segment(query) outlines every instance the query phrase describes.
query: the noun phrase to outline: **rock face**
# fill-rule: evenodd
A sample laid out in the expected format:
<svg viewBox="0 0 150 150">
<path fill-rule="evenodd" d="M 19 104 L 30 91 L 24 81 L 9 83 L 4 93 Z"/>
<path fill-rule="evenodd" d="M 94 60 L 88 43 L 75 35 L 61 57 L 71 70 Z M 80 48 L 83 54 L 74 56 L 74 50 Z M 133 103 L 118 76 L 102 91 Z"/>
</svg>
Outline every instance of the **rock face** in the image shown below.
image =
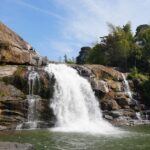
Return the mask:
<svg viewBox="0 0 150 150">
<path fill-rule="evenodd" d="M 56 120 L 56 119 L 51 108 L 49 107 L 51 102 L 51 98 L 53 97 L 55 81 L 55 77 L 45 72 L 43 67 L 27 66 L 23 65 L 2 65 L 0 68 L 0 129 L 2 130 L 10 128 L 14 128 L 21 123 L 28 121 L 28 115 L 29 105 L 28 101 L 29 93 L 34 95 L 32 96 L 35 100 L 36 119 L 39 121 L 37 127 L 40 128 L 45 128 L 53 126 Z M 124 85 L 122 77 L 122 73 L 117 71 L 112 68 L 108 68 L 100 65 L 86 65 L 82 66 L 78 65 L 70 65 L 77 70 L 79 74 L 85 78 L 90 82 L 94 92 L 98 99 L 100 104 L 101 109 L 103 113 L 103 117 L 108 120 L 114 124 L 119 125 L 125 124 L 130 125 L 133 120 L 137 120 L 136 112 L 141 112 L 143 115 L 143 119 L 146 115 L 150 115 L 145 110 L 145 106 L 142 104 L 129 103 L 129 96 L 124 91 Z M 34 82 L 34 87 L 32 79 L 29 83 L 29 76 L 33 71 L 37 73 L 38 77 Z M 24 123 L 23 126 L 24 128 L 28 128 L 28 124 Z M 30 91 L 32 88 L 32 92 Z"/>
<path fill-rule="evenodd" d="M 117 71 L 113 68 L 107 67 L 100 65 L 70 65 L 77 70 L 80 75 L 87 79 L 88 79 L 91 84 L 93 90 L 99 101 L 101 109 L 103 112 L 103 117 L 108 120 L 114 124 L 119 125 L 129 125 L 134 124 L 133 122 L 137 121 L 138 117 L 137 119 L 136 113 L 139 112 L 142 114 L 145 114 L 144 106 L 140 100 L 140 99 L 135 100 L 130 98 L 127 92 L 125 92 L 126 87 L 125 86 L 124 80 L 121 72 Z M 132 85 L 132 89 L 134 89 L 134 85 L 132 81 L 129 83 Z M 142 115 L 144 120 L 146 115 Z"/>
<path fill-rule="evenodd" d="M 0 76 L 0 125 L 2 130 L 6 128 L 15 128 L 17 124 L 19 124 L 23 122 L 26 122 L 28 118 L 28 108 L 29 106 L 28 99 L 30 92 L 31 88 L 29 84 L 29 75 L 33 70 L 38 74 L 39 78 L 35 80 L 34 86 L 30 85 L 32 86 L 32 94 L 33 94 L 32 98 L 36 100 L 35 104 L 37 116 L 37 119 L 42 122 L 46 122 L 47 126 L 52 126 L 53 123 L 54 125 L 55 118 L 52 111 L 49 106 L 50 104 L 50 98 L 52 98 L 53 94 L 55 80 L 54 78 L 49 76 L 47 72 L 45 72 L 43 67 L 20 66 L 13 66 L 16 68 L 11 70 L 13 71 L 7 72 L 7 71 Z M 1 67 L 1 71 L 10 69 L 10 65 L 6 65 Z M 46 126 L 44 123 L 40 123 L 45 126 Z M 33 85 L 33 80 L 32 83 Z"/>
<path fill-rule="evenodd" d="M 18 89 L 12 85 L 7 84 L 1 81 L 0 82 L 0 124 L 2 129 L 6 127 L 10 127 L 13 128 L 13 125 L 19 122 L 23 121 L 27 114 L 27 102 L 25 100 L 25 96 L 23 92 L 22 92 Z"/>
<path fill-rule="evenodd" d="M 43 58 L 39 56 L 38 55 L 32 46 L 30 45 L 26 42 L 19 36 L 14 32 L 12 31 L 2 23 L 0 21 L 0 63 L 3 64 L 20 64 L 37 65 L 45 65 L 46 61 L 47 61 L 46 58 Z"/>
<path fill-rule="evenodd" d="M 49 127 L 53 126 L 56 119 L 51 108 L 49 107 L 53 96 L 54 91 L 55 77 L 51 75 L 44 71 L 44 67 L 41 65 L 46 65 L 48 61 L 46 57 L 42 58 L 38 56 L 35 50 L 31 46 L 15 33 L 5 26 L 4 24 L 0 23 L 0 130 L 9 129 L 15 128 L 18 124 L 28 121 L 29 108 L 30 108 L 29 100 L 35 100 L 34 107 L 36 114 L 36 118 L 39 122 L 38 127 Z M 110 121 L 115 124 L 119 123 L 120 124 L 124 123 L 126 124 L 130 124 L 129 120 L 130 121 L 139 119 L 136 114 L 138 112 L 142 113 L 141 117 L 149 119 L 150 113 L 147 111 L 145 106 L 140 102 L 140 97 L 136 103 L 133 98 L 130 102 L 130 96 L 125 92 L 124 83 L 124 79 L 121 72 L 117 71 L 113 68 L 100 65 L 70 65 L 78 71 L 78 73 L 89 81 L 94 92 L 98 99 L 101 108 L 103 112 L 103 116 Z M 90 47 L 82 47 L 81 57 L 86 57 L 86 53 L 90 51 Z M 132 89 L 134 89 L 134 85 L 131 80 Z M 37 75 L 35 79 L 34 75 Z M 27 126 L 25 123 L 25 129 Z M 136 92 L 134 95 L 136 96 Z"/>
</svg>

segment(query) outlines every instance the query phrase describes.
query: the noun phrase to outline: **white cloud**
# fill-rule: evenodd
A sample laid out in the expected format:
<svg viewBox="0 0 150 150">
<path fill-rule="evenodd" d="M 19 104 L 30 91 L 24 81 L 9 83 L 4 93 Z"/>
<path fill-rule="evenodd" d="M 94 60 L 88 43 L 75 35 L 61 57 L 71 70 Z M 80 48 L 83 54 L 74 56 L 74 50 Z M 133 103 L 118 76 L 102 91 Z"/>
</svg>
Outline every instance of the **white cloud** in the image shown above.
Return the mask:
<svg viewBox="0 0 150 150">
<path fill-rule="evenodd" d="M 64 55 L 65 53 L 72 56 L 76 55 L 82 46 L 87 46 L 96 41 L 101 37 L 108 33 L 107 21 L 115 25 L 123 25 L 129 21 L 131 21 L 133 27 L 133 31 L 135 31 L 136 27 L 141 24 L 150 23 L 149 18 L 150 10 L 149 8 L 150 4 L 150 0 L 143 0 L 145 1 L 139 0 L 53 0 L 57 7 L 58 11 L 53 12 L 46 9 L 43 9 L 32 4 L 32 5 L 28 3 L 23 0 L 12 0 L 19 4 L 35 11 L 38 11 L 45 14 L 53 17 L 59 21 L 59 28 L 57 32 L 59 36 L 57 37 L 49 34 L 49 39 L 45 41 L 41 41 L 41 45 L 48 47 L 53 50 L 59 55 Z M 51 0 L 46 0 L 47 6 Z M 56 37 L 53 40 L 52 37 Z"/>
<path fill-rule="evenodd" d="M 28 3 L 22 0 L 13 0 L 15 3 L 16 1 L 16 3 L 29 8 L 31 9 L 45 14 L 56 18 L 62 20 L 63 20 L 63 18 L 60 14 L 59 16 L 58 14 L 48 10 L 40 8 L 34 5 Z"/>
<path fill-rule="evenodd" d="M 107 21 L 108 22 L 109 22 L 116 25 L 123 25 L 129 21 L 131 21 L 131 22 L 133 26 L 133 30 L 140 24 L 149 23 L 149 18 L 148 16 L 150 12 L 149 5 L 150 7 L 150 0 L 144 0 L 146 1 L 138 0 L 85 0 L 55 0 L 63 9 L 67 15 L 65 15 L 65 20 L 61 29 L 65 44 L 60 44 L 65 46 L 71 41 L 77 44 L 80 49 L 81 46 L 88 45 L 95 41 L 100 37 L 103 36 L 108 33 Z M 71 45 L 73 50 L 75 48 L 71 44 L 70 46 L 71 48 Z"/>
</svg>

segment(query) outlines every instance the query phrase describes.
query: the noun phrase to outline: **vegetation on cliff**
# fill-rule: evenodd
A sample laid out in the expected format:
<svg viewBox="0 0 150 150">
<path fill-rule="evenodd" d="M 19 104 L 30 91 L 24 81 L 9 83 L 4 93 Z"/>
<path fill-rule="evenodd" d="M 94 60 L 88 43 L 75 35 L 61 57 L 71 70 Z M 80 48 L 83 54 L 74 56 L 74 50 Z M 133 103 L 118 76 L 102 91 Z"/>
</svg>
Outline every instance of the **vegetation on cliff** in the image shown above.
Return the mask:
<svg viewBox="0 0 150 150">
<path fill-rule="evenodd" d="M 141 25 L 137 27 L 135 35 L 132 32 L 130 23 L 128 23 L 122 27 L 118 26 L 114 26 L 111 24 L 109 24 L 110 31 L 108 35 L 101 37 L 101 41 L 98 43 L 94 45 L 94 47 L 86 49 L 81 48 L 80 54 L 77 58 L 77 62 L 77 63 L 81 64 L 86 63 L 95 64 L 99 64 L 116 67 L 120 67 L 125 70 L 128 70 L 133 67 L 137 67 L 139 70 L 144 71 L 148 71 L 150 68 L 150 50 L 149 52 L 150 46 L 150 26 L 148 25 Z M 84 51 L 84 57 L 83 54 L 83 49 Z M 78 58 L 82 58 L 79 60 Z"/>
<path fill-rule="evenodd" d="M 101 41 L 97 43 L 91 48 L 89 48 L 85 50 L 85 48 L 81 48 L 79 55 L 76 60 L 78 64 L 100 64 L 108 66 L 116 67 L 123 71 L 128 72 L 130 72 L 129 77 L 129 79 L 138 80 L 139 80 L 139 88 L 143 96 L 144 101 L 149 105 L 150 105 L 150 98 L 149 94 L 150 86 L 149 72 L 150 68 L 150 25 L 145 24 L 143 25 L 139 25 L 136 30 L 135 35 L 131 30 L 131 25 L 132 24 L 128 23 L 127 24 L 121 27 L 122 26 L 115 26 L 111 24 L 108 25 L 110 30 L 110 31 L 107 36 L 101 37 Z"/>
</svg>

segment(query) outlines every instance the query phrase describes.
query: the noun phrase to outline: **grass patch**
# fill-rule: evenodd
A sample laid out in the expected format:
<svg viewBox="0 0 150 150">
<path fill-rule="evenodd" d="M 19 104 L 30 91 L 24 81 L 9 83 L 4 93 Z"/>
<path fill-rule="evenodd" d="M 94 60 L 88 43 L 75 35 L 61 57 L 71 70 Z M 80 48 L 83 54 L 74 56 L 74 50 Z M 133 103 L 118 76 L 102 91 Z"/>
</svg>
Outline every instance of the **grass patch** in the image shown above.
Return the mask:
<svg viewBox="0 0 150 150">
<path fill-rule="evenodd" d="M 149 80 L 149 76 L 147 74 L 143 74 L 138 72 L 137 68 L 133 68 L 129 71 L 131 71 L 128 76 L 128 79 L 137 79 L 143 81 L 148 81 Z"/>
</svg>

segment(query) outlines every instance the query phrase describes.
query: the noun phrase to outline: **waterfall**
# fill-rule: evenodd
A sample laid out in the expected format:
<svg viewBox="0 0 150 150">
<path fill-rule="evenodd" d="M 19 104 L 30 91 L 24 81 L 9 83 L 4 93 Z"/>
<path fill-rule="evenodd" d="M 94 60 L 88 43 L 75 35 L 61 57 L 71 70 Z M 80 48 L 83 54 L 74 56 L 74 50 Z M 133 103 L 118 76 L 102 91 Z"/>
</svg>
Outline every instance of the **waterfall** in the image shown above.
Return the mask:
<svg viewBox="0 0 150 150">
<path fill-rule="evenodd" d="M 29 73 L 28 77 L 29 91 L 29 95 L 32 96 L 34 92 L 34 88 L 35 86 L 36 80 L 39 80 L 39 76 L 37 72 L 33 70 Z"/>
<path fill-rule="evenodd" d="M 138 120 L 142 120 L 141 113 L 140 112 L 136 112 L 136 116 Z"/>
<path fill-rule="evenodd" d="M 24 124 L 20 124 L 15 128 L 18 130 L 24 128 L 34 129 L 37 128 L 37 122 L 38 122 L 36 110 L 36 103 L 38 100 L 38 99 L 34 94 L 35 85 L 36 81 L 39 81 L 39 76 L 37 72 L 33 70 L 29 72 L 28 79 L 29 91 L 29 95 L 27 95 L 28 107 L 28 118 L 27 122 L 22 123 Z"/>
<path fill-rule="evenodd" d="M 27 96 L 28 102 L 28 122 L 27 122 L 29 126 L 29 128 L 37 128 L 37 120 L 36 105 L 36 101 L 38 100 L 34 94 L 34 90 L 36 81 L 39 81 L 39 76 L 37 72 L 33 70 L 29 73 L 28 79 L 29 89 L 29 95 Z"/>
<path fill-rule="evenodd" d="M 118 129 L 115 128 L 110 124 L 102 118 L 102 113 L 101 113 L 98 101 L 95 96 L 90 84 L 87 80 L 79 75 L 78 74 L 76 70 L 63 64 L 49 64 L 45 69 L 49 74 L 50 76 L 54 75 L 56 81 L 54 89 L 54 95 L 51 101 L 50 107 L 52 108 L 56 117 L 57 121 L 55 127 L 51 130 L 55 131 L 70 132 L 88 132 L 106 134 L 111 134 L 117 133 Z"/>
<path fill-rule="evenodd" d="M 125 92 L 129 97 L 130 101 L 133 100 L 132 93 L 130 89 L 130 87 L 128 81 L 126 79 L 125 75 L 122 73 L 123 80 L 125 85 L 124 88 Z"/>
</svg>

